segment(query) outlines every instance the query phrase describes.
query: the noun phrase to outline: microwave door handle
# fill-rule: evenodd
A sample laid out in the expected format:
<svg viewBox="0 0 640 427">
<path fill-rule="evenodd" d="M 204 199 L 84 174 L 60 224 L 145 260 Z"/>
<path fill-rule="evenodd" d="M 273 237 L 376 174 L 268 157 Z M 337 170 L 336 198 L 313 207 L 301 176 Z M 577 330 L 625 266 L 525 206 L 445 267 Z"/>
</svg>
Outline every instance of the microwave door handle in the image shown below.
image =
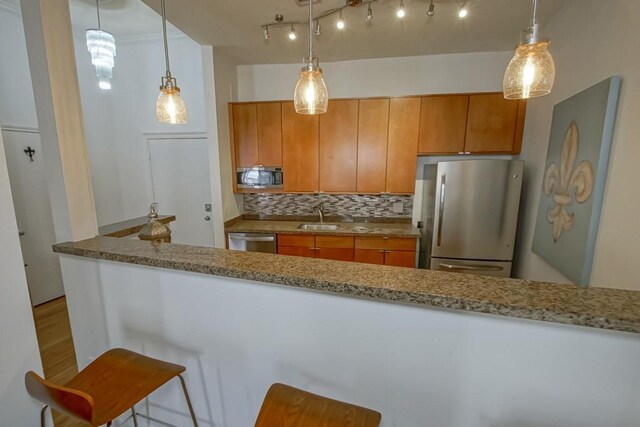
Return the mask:
<svg viewBox="0 0 640 427">
<path fill-rule="evenodd" d="M 495 265 L 478 265 L 474 266 L 468 265 L 458 265 L 452 264 L 442 263 L 438 265 L 439 269 L 453 270 L 476 271 L 500 271 L 504 270 L 504 267 Z"/>
<path fill-rule="evenodd" d="M 445 196 L 446 186 L 446 172 L 441 175 L 440 193 L 439 204 L 438 224 L 437 229 L 437 246 L 441 246 L 442 238 L 443 219 L 444 213 Z"/>
</svg>

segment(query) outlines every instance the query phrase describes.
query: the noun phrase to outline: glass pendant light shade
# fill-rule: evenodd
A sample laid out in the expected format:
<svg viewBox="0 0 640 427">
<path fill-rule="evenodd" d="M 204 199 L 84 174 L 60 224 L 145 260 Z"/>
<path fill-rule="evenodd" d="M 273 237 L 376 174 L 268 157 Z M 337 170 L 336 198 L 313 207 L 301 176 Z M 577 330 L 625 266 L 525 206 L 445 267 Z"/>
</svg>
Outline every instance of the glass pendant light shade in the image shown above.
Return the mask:
<svg viewBox="0 0 640 427">
<path fill-rule="evenodd" d="M 327 87 L 323 79 L 322 70 L 312 62 L 310 66 L 305 67 L 301 70 L 299 78 L 294 91 L 294 103 L 295 111 L 300 114 L 321 114 L 326 112 L 328 107 L 328 100 L 329 100 Z"/>
<path fill-rule="evenodd" d="M 90 29 L 86 31 L 87 48 L 91 56 L 91 61 L 95 68 L 97 77 L 99 78 L 99 88 L 106 90 L 111 89 L 111 80 L 113 77 L 113 68 L 115 64 L 116 48 L 114 35 L 100 29 Z"/>
<path fill-rule="evenodd" d="M 545 40 L 526 44 L 522 44 L 518 47 L 505 72 L 503 82 L 503 90 L 505 99 L 527 99 L 546 95 L 550 93 L 554 84 L 555 74 L 555 65 L 552 56 L 549 51 L 549 41 Z"/>
<path fill-rule="evenodd" d="M 160 123 L 173 124 L 183 124 L 187 123 L 188 115 L 186 105 L 180 93 L 180 89 L 176 87 L 161 87 L 159 96 L 158 96 L 156 104 L 156 112 L 157 118 Z"/>
</svg>

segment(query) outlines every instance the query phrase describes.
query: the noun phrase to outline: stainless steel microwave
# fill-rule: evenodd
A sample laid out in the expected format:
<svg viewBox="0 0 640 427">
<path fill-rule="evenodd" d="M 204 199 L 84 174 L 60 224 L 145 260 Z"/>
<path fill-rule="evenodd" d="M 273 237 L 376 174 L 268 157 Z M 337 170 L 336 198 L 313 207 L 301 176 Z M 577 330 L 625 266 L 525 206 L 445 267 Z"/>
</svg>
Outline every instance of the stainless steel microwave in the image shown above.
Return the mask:
<svg viewBox="0 0 640 427">
<path fill-rule="evenodd" d="M 281 167 L 270 167 L 254 166 L 256 167 L 244 168 L 237 168 L 236 177 L 237 188 L 250 189 L 283 188 L 283 172 Z"/>
</svg>

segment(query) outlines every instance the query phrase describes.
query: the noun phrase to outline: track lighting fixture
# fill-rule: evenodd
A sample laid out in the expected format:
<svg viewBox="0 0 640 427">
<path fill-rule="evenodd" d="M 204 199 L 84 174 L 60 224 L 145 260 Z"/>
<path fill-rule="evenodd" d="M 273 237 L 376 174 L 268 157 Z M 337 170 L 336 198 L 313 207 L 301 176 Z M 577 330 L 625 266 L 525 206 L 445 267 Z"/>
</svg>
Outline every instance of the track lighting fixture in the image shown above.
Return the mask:
<svg viewBox="0 0 640 427">
<path fill-rule="evenodd" d="M 396 16 L 399 18 L 404 18 L 406 14 L 404 2 L 404 0 L 400 0 L 400 5 L 396 13 Z"/>
<path fill-rule="evenodd" d="M 520 42 L 505 72 L 503 82 L 503 91 L 505 99 L 527 99 L 546 95 L 551 92 L 555 77 L 555 66 L 553 58 L 548 49 L 550 41 L 539 34 L 539 26 L 536 19 L 537 5 L 537 0 L 532 0 L 532 15 L 529 27 L 522 33 Z"/>
<path fill-rule="evenodd" d="M 291 40 L 295 40 L 297 38 L 294 25 L 292 23 L 291 28 L 289 34 L 289 39 Z"/>
<path fill-rule="evenodd" d="M 366 21 L 369 22 L 373 20 L 373 13 L 372 9 L 371 4 L 369 4 L 367 14 L 365 18 Z"/>
<path fill-rule="evenodd" d="M 268 27 L 265 27 L 264 30 L 264 39 L 267 40 L 270 38 L 269 31 Z"/>
<path fill-rule="evenodd" d="M 321 27 L 319 19 L 317 22 L 316 20 L 316 25 L 315 34 L 316 36 L 320 36 L 321 34 Z"/>
<path fill-rule="evenodd" d="M 435 7 L 433 1 L 434 0 L 430 0 L 430 3 L 426 14 L 427 14 L 428 17 L 433 17 L 435 13 Z"/>
<path fill-rule="evenodd" d="M 458 17 L 462 19 L 468 16 L 468 12 L 467 3 L 468 2 L 464 1 L 458 10 Z"/>
<path fill-rule="evenodd" d="M 336 23 L 336 27 L 340 30 L 344 29 L 345 25 L 345 23 L 342 17 L 342 11 L 340 11 L 339 17 Z M 313 0 L 309 0 L 311 1 Z"/>
</svg>

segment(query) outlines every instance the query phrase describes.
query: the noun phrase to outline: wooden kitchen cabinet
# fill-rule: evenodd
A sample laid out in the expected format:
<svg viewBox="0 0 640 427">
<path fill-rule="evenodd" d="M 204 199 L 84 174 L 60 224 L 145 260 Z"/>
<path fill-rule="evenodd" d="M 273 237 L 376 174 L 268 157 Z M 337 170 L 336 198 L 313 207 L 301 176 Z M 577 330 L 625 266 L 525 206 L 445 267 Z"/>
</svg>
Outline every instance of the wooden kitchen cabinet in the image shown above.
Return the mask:
<svg viewBox="0 0 640 427">
<path fill-rule="evenodd" d="M 389 107 L 390 101 L 387 97 L 382 99 L 364 99 L 359 101 L 358 130 L 357 157 L 357 193 L 381 193 L 386 191 L 387 145 L 389 126 Z"/>
<path fill-rule="evenodd" d="M 520 152 L 526 107 L 526 101 L 506 100 L 500 92 L 496 94 L 475 94 L 469 96 L 469 105 L 465 146 L 464 151 L 471 154 L 476 153 L 497 153 L 516 154 Z"/>
<path fill-rule="evenodd" d="M 251 167 L 258 164 L 258 141 L 257 112 L 255 103 L 249 104 L 235 104 L 232 109 L 233 117 L 233 138 L 235 146 L 236 167 Z"/>
<path fill-rule="evenodd" d="M 427 96 L 421 98 L 421 112 L 418 149 L 419 154 L 456 154 L 464 152 L 469 99 L 469 95 L 444 95 L 440 96 Z"/>
<path fill-rule="evenodd" d="M 358 100 L 332 100 L 329 109 L 319 117 L 319 190 L 323 192 L 356 192 L 356 181 L 358 146 Z"/>
<path fill-rule="evenodd" d="M 416 238 L 369 237 L 355 237 L 355 261 L 358 262 L 404 267 L 415 268 L 416 264 Z"/>
<path fill-rule="evenodd" d="M 292 102 L 282 102 L 282 133 L 284 192 L 318 192 L 318 175 L 319 155 L 318 132 L 319 120 L 318 115 L 305 115 L 296 113 Z"/>
<path fill-rule="evenodd" d="M 415 190 L 416 166 L 419 132 L 421 99 L 417 97 L 405 97 L 390 99 L 386 178 L 386 192 L 391 193 L 413 194 Z"/>
<path fill-rule="evenodd" d="M 350 261 L 354 261 L 354 238 L 346 236 L 303 235 L 278 234 L 278 254 L 335 260 Z"/>
<path fill-rule="evenodd" d="M 282 127 L 281 106 L 281 102 L 271 102 L 267 103 L 258 103 L 256 106 L 258 149 L 258 164 L 265 166 L 280 167 L 283 165 L 282 152 Z"/>
</svg>

